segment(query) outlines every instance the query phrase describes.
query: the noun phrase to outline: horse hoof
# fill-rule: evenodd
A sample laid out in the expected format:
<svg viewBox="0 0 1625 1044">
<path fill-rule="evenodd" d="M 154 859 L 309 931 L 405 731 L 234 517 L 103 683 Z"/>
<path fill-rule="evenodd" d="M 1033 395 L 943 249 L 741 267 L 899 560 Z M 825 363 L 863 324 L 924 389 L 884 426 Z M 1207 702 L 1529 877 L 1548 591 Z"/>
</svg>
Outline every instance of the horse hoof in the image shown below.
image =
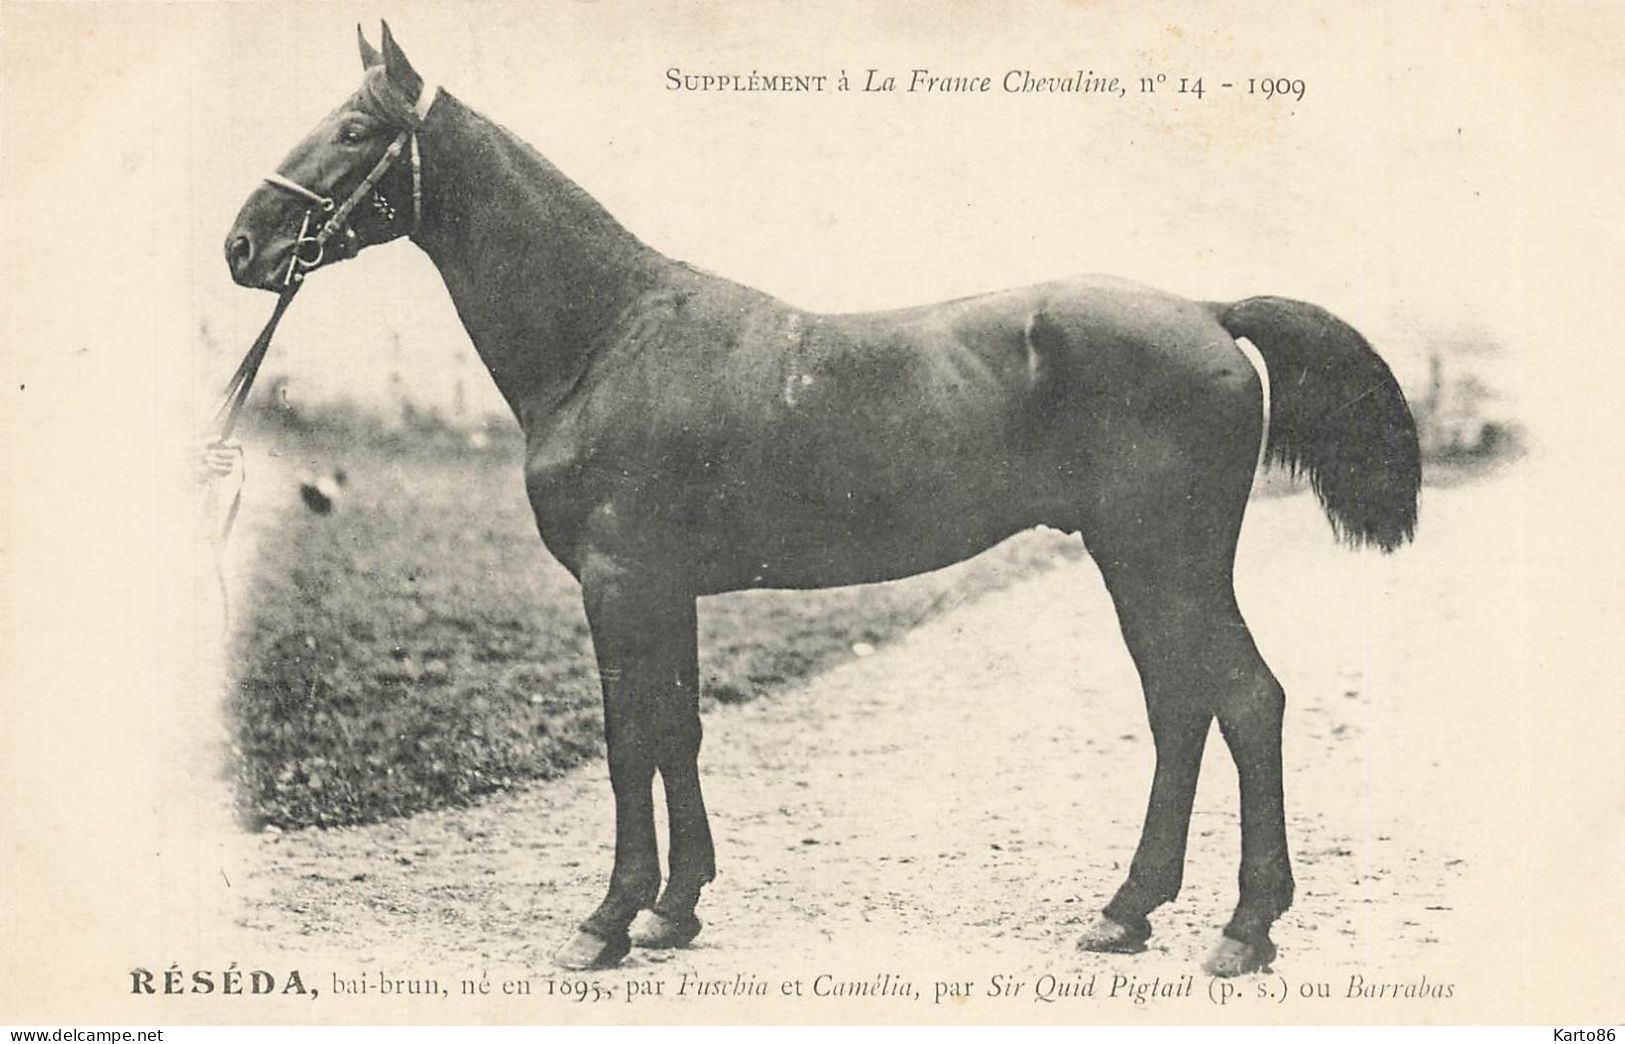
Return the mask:
<svg viewBox="0 0 1625 1044">
<path fill-rule="evenodd" d="M 1128 954 L 1143 952 L 1146 948 L 1146 941 L 1150 935 L 1149 927 L 1137 929 L 1126 926 L 1103 914 L 1097 914 L 1093 922 L 1089 924 L 1077 944 L 1078 949 L 1093 952 Z"/>
<path fill-rule="evenodd" d="M 629 937 L 624 932 L 614 939 L 606 939 L 591 932 L 580 930 L 570 940 L 555 953 L 555 963 L 566 970 L 577 971 L 604 969 L 618 965 L 631 949 Z"/>
<path fill-rule="evenodd" d="M 639 948 L 657 949 L 676 948 L 685 946 L 699 934 L 702 926 L 698 918 L 692 915 L 682 919 L 670 918 L 647 908 L 640 912 L 630 928 L 631 943 Z"/>
<path fill-rule="evenodd" d="M 1224 936 L 1209 954 L 1203 964 L 1204 971 L 1211 976 L 1227 978 L 1268 970 L 1277 953 L 1276 947 L 1268 938 L 1250 943 Z"/>
</svg>

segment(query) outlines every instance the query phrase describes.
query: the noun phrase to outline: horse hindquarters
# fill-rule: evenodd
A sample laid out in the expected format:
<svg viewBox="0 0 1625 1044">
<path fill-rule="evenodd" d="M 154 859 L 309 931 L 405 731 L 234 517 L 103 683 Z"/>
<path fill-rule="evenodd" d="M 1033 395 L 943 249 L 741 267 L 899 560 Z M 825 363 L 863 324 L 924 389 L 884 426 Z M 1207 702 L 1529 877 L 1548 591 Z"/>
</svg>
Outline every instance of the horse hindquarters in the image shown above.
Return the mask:
<svg viewBox="0 0 1625 1044">
<path fill-rule="evenodd" d="M 1260 656 L 1237 605 L 1232 582 L 1233 559 L 1263 430 L 1262 385 L 1223 330 L 1206 325 L 1187 331 L 1177 347 L 1149 346 L 1139 358 L 1141 370 L 1113 402 L 1126 403 L 1110 424 L 1098 427 L 1087 479 L 1093 488 L 1082 533 L 1114 601 L 1127 647 L 1139 673 L 1157 758 L 1142 833 L 1127 878 L 1080 944 L 1086 950 L 1139 950 L 1151 931 L 1149 913 L 1176 896 L 1181 886 L 1191 808 L 1208 730 L 1216 718 L 1239 769 L 1243 836 L 1239 902 L 1208 968 L 1216 974 L 1234 974 L 1255 969 L 1274 956 L 1269 927 L 1292 900 L 1293 884 L 1286 843 L 1280 745 L 1284 692 Z"/>
<path fill-rule="evenodd" d="M 1111 455 L 1103 470 L 1108 488 L 1085 535 L 1116 603 L 1124 635 L 1141 676 L 1158 754 L 1144 832 L 1127 880 L 1082 946 L 1111 950 L 1143 940 L 1151 931 L 1145 915 L 1178 892 L 1193 792 L 1208 724 L 1216 717 L 1239 771 L 1242 836 L 1239 903 L 1206 967 L 1212 974 L 1231 975 L 1256 970 L 1274 957 L 1269 927 L 1291 902 L 1294 888 L 1285 835 L 1281 743 L 1284 692 L 1259 654 L 1235 601 L 1231 577 L 1234 552 L 1258 443 L 1237 439 L 1244 407 L 1269 418 L 1267 458 L 1307 473 L 1337 532 L 1351 543 L 1372 542 L 1388 551 L 1411 537 L 1420 474 L 1414 424 L 1392 373 L 1358 333 L 1314 305 L 1258 297 L 1235 305 L 1206 305 L 1230 335 L 1252 340 L 1265 360 L 1273 393 L 1267 413 L 1255 389 L 1250 406 L 1239 401 L 1235 380 L 1219 380 L 1195 429 L 1171 417 L 1162 425 L 1142 423 L 1151 436 Z M 1202 425 L 1213 428 L 1209 441 L 1199 438 Z"/>
</svg>

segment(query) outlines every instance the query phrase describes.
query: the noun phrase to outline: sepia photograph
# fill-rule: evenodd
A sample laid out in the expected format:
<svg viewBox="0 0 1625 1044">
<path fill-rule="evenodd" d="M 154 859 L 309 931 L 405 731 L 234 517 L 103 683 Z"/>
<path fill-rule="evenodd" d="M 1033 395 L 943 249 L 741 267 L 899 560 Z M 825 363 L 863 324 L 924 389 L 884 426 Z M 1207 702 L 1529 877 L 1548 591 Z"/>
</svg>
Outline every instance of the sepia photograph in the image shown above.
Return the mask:
<svg viewBox="0 0 1625 1044">
<path fill-rule="evenodd" d="M 5 866 L 0 1021 L 10 1025 L 1518 1025 L 1600 1033 L 1625 1011 L 1625 758 L 1621 758 L 1618 401 L 1625 14 L 1598 2 L 1410 5 L 616 2 L 61 5 L 0 4 L 0 189 L 5 199 L 3 610 L 0 615 Z"/>
</svg>

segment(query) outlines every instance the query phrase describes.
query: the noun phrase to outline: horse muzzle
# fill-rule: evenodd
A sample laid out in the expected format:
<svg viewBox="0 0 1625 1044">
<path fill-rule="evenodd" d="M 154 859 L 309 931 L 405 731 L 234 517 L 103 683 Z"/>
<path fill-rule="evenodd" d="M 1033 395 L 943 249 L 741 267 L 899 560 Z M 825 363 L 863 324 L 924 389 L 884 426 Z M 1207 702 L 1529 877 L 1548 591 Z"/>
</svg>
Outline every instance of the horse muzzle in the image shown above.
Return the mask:
<svg viewBox="0 0 1625 1044">
<path fill-rule="evenodd" d="M 307 233 L 297 238 L 279 233 L 263 243 L 249 228 L 238 226 L 226 238 L 224 252 L 232 278 L 238 285 L 249 288 L 279 291 L 318 268 L 354 257 L 362 245 L 354 230 L 346 227 L 325 241 Z"/>
<path fill-rule="evenodd" d="M 238 225 L 226 237 L 224 248 L 225 257 L 232 279 L 240 286 L 257 289 L 280 290 L 285 283 L 296 241 L 288 235 L 260 236 L 244 225 Z"/>
<path fill-rule="evenodd" d="M 283 287 L 291 256 L 292 240 L 262 248 L 251 233 L 234 231 L 226 240 L 225 253 L 227 264 L 234 282 L 243 287 L 276 291 Z"/>
</svg>

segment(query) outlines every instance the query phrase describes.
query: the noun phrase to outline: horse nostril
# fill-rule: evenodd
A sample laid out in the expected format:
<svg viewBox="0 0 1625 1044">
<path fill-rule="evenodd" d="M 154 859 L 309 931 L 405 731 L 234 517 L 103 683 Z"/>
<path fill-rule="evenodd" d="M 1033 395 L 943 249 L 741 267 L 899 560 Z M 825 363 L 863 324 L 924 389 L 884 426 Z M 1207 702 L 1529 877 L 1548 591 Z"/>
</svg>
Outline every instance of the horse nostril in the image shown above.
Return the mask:
<svg viewBox="0 0 1625 1044">
<path fill-rule="evenodd" d="M 254 247 L 251 238 L 246 234 L 240 234 L 227 240 L 225 251 L 229 266 L 235 272 L 239 271 L 251 261 L 254 255 Z"/>
</svg>

